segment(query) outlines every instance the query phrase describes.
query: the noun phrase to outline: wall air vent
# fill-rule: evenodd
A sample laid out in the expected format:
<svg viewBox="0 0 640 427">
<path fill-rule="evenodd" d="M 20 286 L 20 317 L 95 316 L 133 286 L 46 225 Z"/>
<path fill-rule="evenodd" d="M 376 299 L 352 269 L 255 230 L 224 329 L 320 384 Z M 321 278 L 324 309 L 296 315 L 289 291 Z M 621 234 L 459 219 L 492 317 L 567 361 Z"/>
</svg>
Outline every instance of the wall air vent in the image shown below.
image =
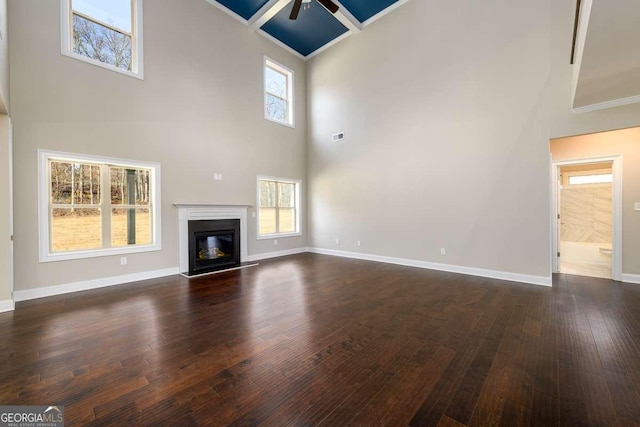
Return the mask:
<svg viewBox="0 0 640 427">
<path fill-rule="evenodd" d="M 335 142 L 343 140 L 345 136 L 344 137 L 344 132 L 340 132 L 332 135 L 332 142 Z"/>
</svg>

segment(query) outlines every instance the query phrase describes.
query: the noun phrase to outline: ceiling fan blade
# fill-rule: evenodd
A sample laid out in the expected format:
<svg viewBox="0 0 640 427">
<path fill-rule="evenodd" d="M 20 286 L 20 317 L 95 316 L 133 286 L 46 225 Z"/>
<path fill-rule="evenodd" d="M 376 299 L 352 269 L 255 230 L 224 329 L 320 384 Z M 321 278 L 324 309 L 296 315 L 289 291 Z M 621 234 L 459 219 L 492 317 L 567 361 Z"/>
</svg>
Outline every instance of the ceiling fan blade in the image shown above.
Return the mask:
<svg viewBox="0 0 640 427">
<path fill-rule="evenodd" d="M 319 0 L 317 1 L 321 4 L 332 13 L 335 14 L 339 9 L 339 8 L 333 1 L 329 0 Z"/>
<path fill-rule="evenodd" d="M 302 4 L 302 0 L 295 0 L 291 12 L 289 19 L 292 20 L 296 20 L 298 16 Z"/>
</svg>

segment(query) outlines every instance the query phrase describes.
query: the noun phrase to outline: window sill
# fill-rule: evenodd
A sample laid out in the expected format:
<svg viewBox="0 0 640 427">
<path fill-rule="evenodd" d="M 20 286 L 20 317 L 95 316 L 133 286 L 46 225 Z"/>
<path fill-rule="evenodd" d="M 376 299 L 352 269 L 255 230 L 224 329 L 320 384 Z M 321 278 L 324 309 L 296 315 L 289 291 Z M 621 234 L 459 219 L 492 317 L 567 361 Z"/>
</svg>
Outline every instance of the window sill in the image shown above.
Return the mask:
<svg viewBox="0 0 640 427">
<path fill-rule="evenodd" d="M 127 76 L 136 78 L 140 80 L 144 80 L 143 72 L 140 66 L 138 72 L 129 71 L 89 58 L 88 57 L 64 50 L 61 50 L 61 54 L 70 58 L 74 59 L 108 70 L 122 74 Z"/>
<path fill-rule="evenodd" d="M 293 123 L 289 123 L 276 120 L 265 116 L 265 120 L 284 126 L 288 127 L 292 129 L 295 129 L 295 127 Z"/>
<path fill-rule="evenodd" d="M 118 255 L 124 255 L 128 254 L 158 251 L 162 249 L 161 244 L 149 245 L 130 247 L 124 247 L 101 249 L 78 251 L 74 251 L 51 254 L 41 254 L 38 262 L 42 263 L 93 258 Z"/>
<path fill-rule="evenodd" d="M 295 233 L 279 233 L 264 235 L 258 235 L 257 240 L 263 240 L 274 239 L 290 237 L 297 237 L 302 236 L 302 232 L 297 232 Z"/>
</svg>

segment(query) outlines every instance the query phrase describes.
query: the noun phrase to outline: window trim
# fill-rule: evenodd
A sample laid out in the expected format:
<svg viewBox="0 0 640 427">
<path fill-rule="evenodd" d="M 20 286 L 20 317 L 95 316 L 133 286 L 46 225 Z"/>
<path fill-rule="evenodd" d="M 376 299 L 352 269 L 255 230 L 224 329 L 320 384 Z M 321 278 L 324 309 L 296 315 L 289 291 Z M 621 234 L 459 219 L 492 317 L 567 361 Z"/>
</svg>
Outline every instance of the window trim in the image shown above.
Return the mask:
<svg viewBox="0 0 640 427">
<path fill-rule="evenodd" d="M 161 234 L 161 167 L 159 163 L 148 162 L 63 152 L 38 149 L 38 219 L 39 263 L 90 258 L 136 253 L 158 251 L 162 249 Z M 111 165 L 112 166 L 123 166 L 147 168 L 152 170 L 152 176 L 150 193 L 152 198 L 152 233 L 153 243 L 146 245 L 139 245 L 127 247 L 114 247 L 53 253 L 50 248 L 51 238 L 51 232 L 49 220 L 49 176 L 48 163 L 49 159 L 76 162 L 86 162 Z"/>
<path fill-rule="evenodd" d="M 142 80 L 144 80 L 143 53 L 143 0 L 132 0 L 132 28 L 131 32 L 132 42 L 132 72 L 73 52 L 71 44 L 73 39 L 72 35 L 73 29 L 71 23 L 72 8 L 71 7 L 71 0 L 60 0 L 60 22 L 61 44 L 61 54 L 68 57 L 96 66 L 112 71 Z"/>
<path fill-rule="evenodd" d="M 291 128 L 295 128 L 294 105 L 294 86 L 295 78 L 293 70 L 277 62 L 266 56 L 263 56 L 263 100 L 264 116 L 266 120 L 286 126 Z M 287 88 L 287 97 L 289 122 L 279 121 L 268 116 L 267 107 L 267 95 L 269 94 L 267 91 L 267 76 L 266 71 L 267 67 L 283 74 L 286 74 L 288 83 Z"/>
<path fill-rule="evenodd" d="M 257 240 L 263 240 L 281 238 L 302 236 L 300 217 L 301 219 L 301 189 L 302 181 L 298 179 L 283 178 L 263 175 L 258 175 L 256 182 L 256 230 Z M 296 213 L 296 232 L 288 232 L 264 234 L 260 234 L 260 181 L 273 181 L 292 184 L 295 184 L 295 195 L 296 205 L 295 209 Z"/>
</svg>

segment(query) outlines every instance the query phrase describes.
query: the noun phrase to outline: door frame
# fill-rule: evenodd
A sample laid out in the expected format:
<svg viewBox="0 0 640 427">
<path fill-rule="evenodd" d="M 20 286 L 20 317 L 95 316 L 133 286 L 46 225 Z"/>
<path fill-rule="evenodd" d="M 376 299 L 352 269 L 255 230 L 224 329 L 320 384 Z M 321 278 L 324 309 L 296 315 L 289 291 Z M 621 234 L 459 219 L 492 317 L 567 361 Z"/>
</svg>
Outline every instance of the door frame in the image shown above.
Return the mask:
<svg viewBox="0 0 640 427">
<path fill-rule="evenodd" d="M 557 161 L 552 161 L 552 166 L 551 170 L 552 174 L 551 181 L 553 203 L 551 204 L 552 236 L 552 273 L 558 273 L 558 262 L 559 239 L 557 223 L 559 214 L 558 207 L 559 196 L 558 187 L 558 181 L 560 173 L 560 168 L 564 166 L 608 162 L 612 162 L 612 172 L 613 176 L 612 189 L 612 230 L 613 234 L 612 239 L 612 279 L 618 281 L 622 279 L 622 233 L 623 223 L 622 218 L 623 206 L 622 202 L 623 196 L 623 170 L 622 165 L 623 156 L 621 154 L 608 156 L 576 159 Z"/>
</svg>

